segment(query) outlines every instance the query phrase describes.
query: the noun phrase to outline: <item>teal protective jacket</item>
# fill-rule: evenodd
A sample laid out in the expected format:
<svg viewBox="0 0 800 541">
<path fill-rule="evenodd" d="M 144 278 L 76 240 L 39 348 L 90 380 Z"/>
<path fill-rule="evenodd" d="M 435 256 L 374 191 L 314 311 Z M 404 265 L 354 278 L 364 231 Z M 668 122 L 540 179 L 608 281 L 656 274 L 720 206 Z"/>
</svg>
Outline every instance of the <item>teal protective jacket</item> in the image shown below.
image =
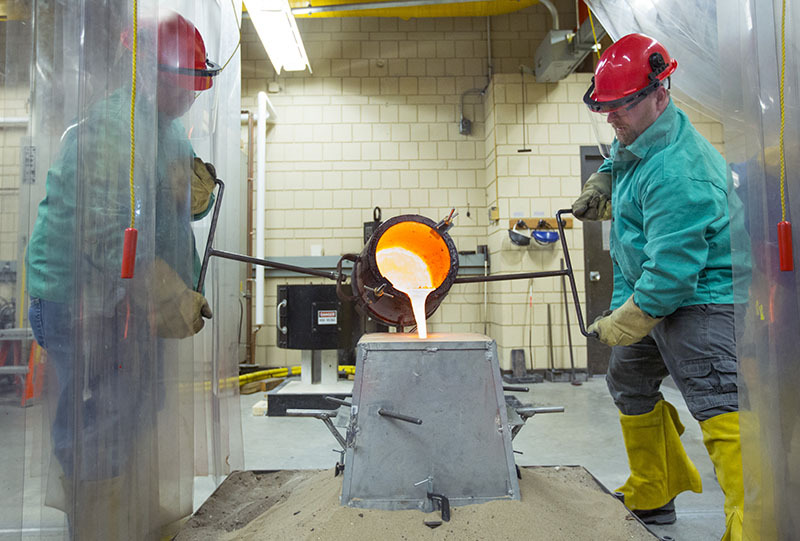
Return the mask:
<svg viewBox="0 0 800 541">
<path fill-rule="evenodd" d="M 89 107 L 84 118 L 69 127 L 62 136 L 58 156 L 48 171 L 45 197 L 39 205 L 37 218 L 27 249 L 27 282 L 30 296 L 56 302 L 73 302 L 76 285 L 96 303 L 111 306 L 120 295 L 120 273 L 124 231 L 130 224 L 131 201 L 129 180 L 130 146 L 130 88 L 121 88 L 105 99 Z M 137 148 L 136 225 L 139 230 L 136 272 L 143 270 L 140 260 L 155 257 L 163 259 L 181 276 L 188 287 L 192 288 L 198 276 L 200 264 L 190 223 L 193 218 L 188 207 L 193 149 L 179 120 L 156 117 L 154 102 L 137 107 Z M 176 182 L 176 170 L 185 171 L 185 182 Z"/>
<path fill-rule="evenodd" d="M 614 272 L 614 292 L 610 308 L 619 308 L 633 293 L 635 303 L 645 312 L 654 317 L 667 316 L 680 307 L 701 304 L 724 304 L 734 302 L 731 248 L 731 221 L 729 217 L 729 176 L 725 159 L 691 124 L 685 113 L 671 102 L 656 121 L 627 147 L 615 140 L 609 157 L 598 170 L 612 174 L 612 219 L 610 237 L 610 250 Z M 737 200 L 734 196 L 731 209 L 735 209 Z"/>
</svg>

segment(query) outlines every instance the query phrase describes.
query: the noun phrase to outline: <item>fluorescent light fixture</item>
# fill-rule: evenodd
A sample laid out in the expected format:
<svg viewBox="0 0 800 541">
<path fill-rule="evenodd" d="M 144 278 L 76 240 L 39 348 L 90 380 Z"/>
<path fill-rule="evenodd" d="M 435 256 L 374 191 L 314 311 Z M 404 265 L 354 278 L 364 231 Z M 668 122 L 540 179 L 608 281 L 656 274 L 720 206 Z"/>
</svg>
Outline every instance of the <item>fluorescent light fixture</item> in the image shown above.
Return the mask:
<svg viewBox="0 0 800 541">
<path fill-rule="evenodd" d="M 297 25 L 287 0 L 244 0 L 245 7 L 255 27 L 259 37 L 278 75 L 282 70 L 291 71 L 303 71 L 307 68 L 311 69 Z"/>
</svg>

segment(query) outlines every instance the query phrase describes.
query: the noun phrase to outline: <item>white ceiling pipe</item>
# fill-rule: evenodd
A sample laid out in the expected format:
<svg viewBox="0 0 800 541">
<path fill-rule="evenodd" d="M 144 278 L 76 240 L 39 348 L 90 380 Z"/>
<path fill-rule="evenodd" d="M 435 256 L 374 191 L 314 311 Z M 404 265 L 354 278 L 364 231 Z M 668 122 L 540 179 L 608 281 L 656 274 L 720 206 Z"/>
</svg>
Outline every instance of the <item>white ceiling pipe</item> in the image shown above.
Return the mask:
<svg viewBox="0 0 800 541">
<path fill-rule="evenodd" d="M 277 120 L 277 113 L 274 108 L 267 96 L 266 103 L 266 122 L 269 124 L 274 124 Z M 248 122 L 249 116 L 247 113 L 242 113 L 240 117 L 241 122 L 244 123 Z M 257 112 L 253 114 L 253 120 L 258 121 L 259 116 Z"/>
</svg>

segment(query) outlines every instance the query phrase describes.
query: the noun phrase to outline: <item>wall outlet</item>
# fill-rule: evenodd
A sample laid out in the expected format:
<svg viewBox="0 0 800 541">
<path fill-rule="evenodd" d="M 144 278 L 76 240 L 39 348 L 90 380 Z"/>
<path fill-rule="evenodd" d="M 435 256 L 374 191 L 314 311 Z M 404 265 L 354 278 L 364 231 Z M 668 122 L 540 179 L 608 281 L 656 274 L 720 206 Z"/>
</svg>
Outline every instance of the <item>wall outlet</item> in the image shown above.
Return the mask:
<svg viewBox="0 0 800 541">
<path fill-rule="evenodd" d="M 273 81 L 268 83 L 268 89 L 267 89 L 269 93 L 278 93 L 282 90 L 278 82 Z"/>
<path fill-rule="evenodd" d="M 491 222 L 495 222 L 499 221 L 499 211 L 497 207 L 490 207 L 489 212 L 489 219 Z"/>
</svg>

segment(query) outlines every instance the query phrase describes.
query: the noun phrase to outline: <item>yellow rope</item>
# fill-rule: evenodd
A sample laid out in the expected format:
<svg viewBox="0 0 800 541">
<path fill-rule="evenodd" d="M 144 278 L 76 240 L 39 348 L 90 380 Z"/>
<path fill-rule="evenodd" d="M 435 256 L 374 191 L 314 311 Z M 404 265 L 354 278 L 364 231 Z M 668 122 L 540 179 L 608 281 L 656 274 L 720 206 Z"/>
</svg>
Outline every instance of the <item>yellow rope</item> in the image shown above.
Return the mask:
<svg viewBox="0 0 800 541">
<path fill-rule="evenodd" d="M 233 10 L 234 17 L 236 21 L 239 34 L 239 39 L 236 47 L 226 62 L 222 66 L 220 69 L 220 73 L 224 70 L 239 48 L 241 44 L 241 24 L 239 20 L 236 16 L 236 7 L 233 0 L 231 0 L 231 3 Z"/>
<path fill-rule="evenodd" d="M 782 7 L 781 36 L 781 49 L 782 59 L 780 89 L 780 138 L 779 142 L 780 162 L 780 189 L 782 221 L 786 221 L 785 194 L 785 172 L 784 149 L 785 114 L 784 101 L 784 87 L 786 62 L 785 39 L 786 0 L 783 0 Z"/>
<path fill-rule="evenodd" d="M 135 224 L 135 198 L 134 175 L 135 153 L 135 109 L 136 87 L 136 67 L 138 36 L 138 7 L 137 0 L 133 0 L 133 31 L 132 54 L 132 84 L 130 114 L 130 142 L 131 146 L 130 153 L 130 172 L 129 176 L 130 188 L 130 228 L 134 228 Z"/>
<path fill-rule="evenodd" d="M 600 47 L 597 41 L 595 29 L 592 15 L 591 8 L 586 4 L 589 19 L 595 46 L 595 50 L 598 60 L 600 59 L 600 55 L 599 51 Z"/>
</svg>

